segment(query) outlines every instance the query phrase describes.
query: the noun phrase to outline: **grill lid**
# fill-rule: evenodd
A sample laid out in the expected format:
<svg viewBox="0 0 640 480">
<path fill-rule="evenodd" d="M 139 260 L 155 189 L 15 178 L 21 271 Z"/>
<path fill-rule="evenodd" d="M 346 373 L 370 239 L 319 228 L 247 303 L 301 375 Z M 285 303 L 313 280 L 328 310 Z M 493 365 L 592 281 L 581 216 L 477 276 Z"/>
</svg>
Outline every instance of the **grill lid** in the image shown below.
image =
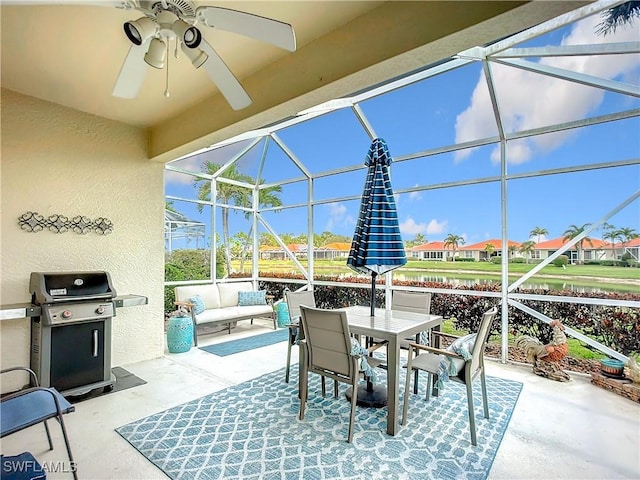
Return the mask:
<svg viewBox="0 0 640 480">
<path fill-rule="evenodd" d="M 30 278 L 30 292 L 32 296 L 32 304 L 44 304 L 60 302 L 68 302 L 86 300 L 93 300 L 110 299 L 116 297 L 116 293 L 111 283 L 110 275 L 104 271 L 95 271 L 91 272 L 32 272 Z"/>
</svg>

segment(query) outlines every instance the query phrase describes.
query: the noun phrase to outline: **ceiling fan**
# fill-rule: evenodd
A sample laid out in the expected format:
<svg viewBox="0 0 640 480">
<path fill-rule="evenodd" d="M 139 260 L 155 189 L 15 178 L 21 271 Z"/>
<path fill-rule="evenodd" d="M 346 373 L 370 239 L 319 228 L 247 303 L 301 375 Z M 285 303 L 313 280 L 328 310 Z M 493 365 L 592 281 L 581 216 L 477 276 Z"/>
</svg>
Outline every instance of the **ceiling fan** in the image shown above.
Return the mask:
<svg viewBox="0 0 640 480">
<path fill-rule="evenodd" d="M 145 15 L 135 20 L 125 22 L 123 26 L 125 34 L 132 44 L 120 70 L 113 91 L 113 96 L 124 98 L 134 98 L 138 95 L 149 66 L 159 69 L 165 68 L 168 59 L 170 43 L 175 42 L 176 57 L 179 47 L 195 68 L 203 68 L 234 110 L 239 110 L 250 105 L 252 100 L 231 71 L 214 49 L 204 38 L 198 26 L 202 25 L 235 33 L 269 43 L 292 52 L 296 50 L 296 40 L 292 25 L 280 21 L 240 11 L 214 6 L 195 6 L 193 2 L 186 0 L 128 0 L 118 2 L 118 8 L 139 10 Z M 168 87 L 164 95 L 169 96 Z"/>
</svg>

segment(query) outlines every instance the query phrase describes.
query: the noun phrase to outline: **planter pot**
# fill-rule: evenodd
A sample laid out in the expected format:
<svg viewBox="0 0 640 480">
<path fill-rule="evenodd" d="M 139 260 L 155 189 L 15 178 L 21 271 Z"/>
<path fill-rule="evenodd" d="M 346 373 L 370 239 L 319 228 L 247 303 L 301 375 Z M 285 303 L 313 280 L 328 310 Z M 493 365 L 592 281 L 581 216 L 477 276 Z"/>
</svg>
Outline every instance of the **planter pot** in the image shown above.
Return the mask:
<svg viewBox="0 0 640 480">
<path fill-rule="evenodd" d="M 168 322 L 167 333 L 167 345 L 170 353 L 181 353 L 189 351 L 193 343 L 193 323 L 191 317 L 171 317 Z"/>
<path fill-rule="evenodd" d="M 287 303 L 282 302 L 277 305 L 277 321 L 278 327 L 283 327 L 290 322 L 288 307 Z"/>
<path fill-rule="evenodd" d="M 619 378 L 624 376 L 624 365 L 621 361 L 614 359 L 603 359 L 600 361 L 601 365 L 601 372 L 606 376 Z"/>
</svg>

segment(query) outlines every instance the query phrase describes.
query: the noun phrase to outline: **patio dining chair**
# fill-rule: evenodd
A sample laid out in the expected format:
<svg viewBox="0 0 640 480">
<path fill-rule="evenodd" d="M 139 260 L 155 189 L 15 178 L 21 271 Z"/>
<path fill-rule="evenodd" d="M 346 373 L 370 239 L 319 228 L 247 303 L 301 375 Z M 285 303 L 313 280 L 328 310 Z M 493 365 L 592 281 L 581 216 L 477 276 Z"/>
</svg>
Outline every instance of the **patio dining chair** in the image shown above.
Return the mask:
<svg viewBox="0 0 640 480">
<path fill-rule="evenodd" d="M 430 391 L 432 387 L 431 376 L 447 375 L 448 379 L 465 385 L 466 389 L 471 440 L 472 445 L 477 446 L 475 417 L 473 399 L 473 381 L 480 376 L 484 417 L 489 419 L 489 412 L 487 395 L 483 352 L 491 329 L 491 325 L 497 314 L 498 308 L 494 307 L 483 314 L 477 333 L 462 337 L 458 337 L 438 332 L 432 332 L 438 335 L 455 338 L 453 343 L 446 350 L 410 342 L 410 352 L 408 358 L 402 420 L 402 425 L 406 425 L 407 421 L 410 384 L 413 370 L 426 372 L 428 379 L 426 389 L 426 402 L 430 397 Z M 424 353 L 418 354 L 419 350 Z"/>
<path fill-rule="evenodd" d="M 394 291 L 392 297 L 391 309 L 394 310 L 426 314 L 430 313 L 432 294 L 429 292 L 414 292 Z M 401 340 L 400 349 L 409 350 L 409 343 L 414 341 L 424 344 L 424 340 L 429 338 L 429 332 L 423 332 L 415 337 L 415 339 L 411 338 Z M 418 385 L 419 377 L 417 369 L 414 375 L 414 393 L 418 393 Z"/>
<path fill-rule="evenodd" d="M 290 372 L 291 354 L 292 348 L 301 337 L 300 326 L 300 316 L 301 318 L 300 306 L 303 305 L 311 307 L 316 307 L 315 295 L 313 291 L 297 291 L 295 292 L 285 291 L 285 298 L 288 308 L 290 321 L 286 326 L 288 329 L 288 338 L 287 355 L 285 377 L 285 382 L 289 384 Z"/>
<path fill-rule="evenodd" d="M 17 371 L 23 371 L 29 374 L 31 387 L 3 396 L 0 400 L 0 422 L 1 426 L 0 437 L 1 438 L 43 422 L 50 450 L 54 449 L 47 421 L 54 418 L 59 422 L 67 451 L 73 478 L 77 480 L 77 474 L 65 425 L 63 415 L 74 411 L 75 407 L 68 402 L 55 388 L 48 388 L 40 387 L 35 372 L 27 367 L 14 367 L 1 370 L 0 374 Z"/>
<path fill-rule="evenodd" d="M 303 421 L 308 394 L 308 372 L 319 374 L 322 378 L 327 377 L 350 386 L 352 392 L 357 392 L 359 380 L 362 374 L 368 381 L 371 377 L 364 372 L 361 361 L 364 357 L 369 358 L 367 350 L 354 352 L 353 340 L 350 333 L 346 311 L 339 310 L 327 310 L 301 306 L 301 323 L 305 333 L 305 338 L 299 342 L 303 352 L 300 385 L 300 402 L 299 419 Z M 347 442 L 351 442 L 353 438 L 353 427 L 358 396 L 353 394 L 350 401 L 351 407 Z M 322 384 L 322 396 L 326 395 Z"/>
</svg>

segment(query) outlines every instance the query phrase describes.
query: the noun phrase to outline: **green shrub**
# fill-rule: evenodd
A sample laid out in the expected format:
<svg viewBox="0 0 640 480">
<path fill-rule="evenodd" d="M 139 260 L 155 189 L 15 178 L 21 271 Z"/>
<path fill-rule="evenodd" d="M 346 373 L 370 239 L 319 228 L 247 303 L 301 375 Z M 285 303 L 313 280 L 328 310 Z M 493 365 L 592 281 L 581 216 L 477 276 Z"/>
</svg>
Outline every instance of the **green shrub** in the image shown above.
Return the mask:
<svg viewBox="0 0 640 480">
<path fill-rule="evenodd" d="M 501 264 L 502 262 L 502 257 L 498 256 L 494 256 L 490 258 L 490 262 L 494 264 Z"/>
<path fill-rule="evenodd" d="M 526 263 L 525 258 L 519 257 L 514 257 L 509 260 L 509 263 L 518 264 L 522 264 Z"/>
<path fill-rule="evenodd" d="M 474 258 L 460 257 L 455 257 L 455 260 L 453 261 L 460 262 L 475 262 L 475 260 Z"/>
<path fill-rule="evenodd" d="M 553 264 L 557 267 L 563 267 L 567 265 L 568 265 L 569 261 L 568 256 L 564 255 L 561 255 L 554 259 Z"/>
</svg>

